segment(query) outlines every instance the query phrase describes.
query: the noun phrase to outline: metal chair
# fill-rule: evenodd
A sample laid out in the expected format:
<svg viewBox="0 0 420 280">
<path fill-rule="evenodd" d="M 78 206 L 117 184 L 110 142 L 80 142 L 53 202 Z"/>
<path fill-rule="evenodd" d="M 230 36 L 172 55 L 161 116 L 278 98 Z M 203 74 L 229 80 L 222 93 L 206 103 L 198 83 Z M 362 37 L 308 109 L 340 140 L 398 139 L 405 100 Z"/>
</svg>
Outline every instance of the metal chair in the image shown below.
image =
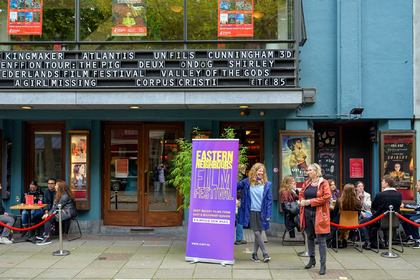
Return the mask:
<svg viewBox="0 0 420 280">
<path fill-rule="evenodd" d="M 359 225 L 358 216 L 359 218 L 359 212 L 357 211 L 340 211 L 340 221 L 339 225 L 344 226 L 355 226 Z M 351 229 L 348 231 L 356 231 L 358 234 L 359 239 L 359 243 L 358 245 L 356 241 L 353 242 L 354 248 L 360 252 L 362 252 L 363 251 L 361 233 L 359 228 L 354 228 L 356 229 Z M 338 246 L 339 248 L 338 242 L 338 234 L 340 230 L 338 227 L 335 233 L 336 243 L 336 248 L 332 247 L 333 251 L 338 252 Z"/>
<path fill-rule="evenodd" d="M 63 230 L 65 234 L 66 232 L 67 239 L 68 241 L 72 241 L 78 239 L 82 237 L 82 233 L 79 222 L 77 218 L 77 216 L 63 222 Z M 75 222 L 77 226 L 78 230 L 78 234 L 72 237 L 70 237 L 70 232 L 71 226 L 73 222 Z"/>
<path fill-rule="evenodd" d="M 385 233 L 386 231 L 389 235 L 389 219 L 390 215 L 388 214 L 383 217 L 380 221 L 380 226 L 377 232 L 377 237 L 376 235 L 377 241 L 377 250 L 371 250 L 377 253 L 379 253 L 380 243 L 379 235 L 381 230 L 384 235 L 385 238 Z M 399 219 L 394 216 L 392 220 L 392 230 L 393 234 L 394 232 L 398 234 L 400 245 L 401 245 L 401 249 L 399 249 L 392 247 L 392 249 L 401 253 L 405 252 L 404 251 L 404 248 L 402 240 L 401 232 L 397 229 L 399 229 L 400 222 Z"/>
</svg>

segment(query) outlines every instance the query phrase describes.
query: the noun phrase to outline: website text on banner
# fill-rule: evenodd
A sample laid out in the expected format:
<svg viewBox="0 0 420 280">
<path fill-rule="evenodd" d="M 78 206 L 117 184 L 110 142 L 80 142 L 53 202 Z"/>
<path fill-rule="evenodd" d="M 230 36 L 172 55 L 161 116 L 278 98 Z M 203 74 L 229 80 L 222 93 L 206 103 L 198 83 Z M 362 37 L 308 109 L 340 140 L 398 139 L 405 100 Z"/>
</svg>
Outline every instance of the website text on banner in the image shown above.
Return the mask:
<svg viewBox="0 0 420 280">
<path fill-rule="evenodd" d="M 190 201 L 186 255 L 186 261 L 198 261 L 230 264 L 234 264 L 234 237 L 236 197 L 236 193 L 238 170 L 238 155 L 239 143 L 237 139 L 193 139 L 192 162 L 192 167 Z"/>
</svg>

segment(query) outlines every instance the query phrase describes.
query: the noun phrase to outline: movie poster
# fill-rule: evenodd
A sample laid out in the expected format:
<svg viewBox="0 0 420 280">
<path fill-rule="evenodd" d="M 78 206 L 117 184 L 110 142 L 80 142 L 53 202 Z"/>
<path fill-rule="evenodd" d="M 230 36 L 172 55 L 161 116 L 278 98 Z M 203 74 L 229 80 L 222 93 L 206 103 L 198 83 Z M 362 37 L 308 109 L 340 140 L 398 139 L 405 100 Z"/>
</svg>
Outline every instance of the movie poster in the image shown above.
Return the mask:
<svg viewBox="0 0 420 280">
<path fill-rule="evenodd" d="M 254 28 L 253 25 L 253 18 L 254 0 L 218 0 L 218 37 L 253 37 Z"/>
<path fill-rule="evenodd" d="M 8 0 L 8 14 L 7 27 L 9 35 L 42 35 L 42 12 L 43 14 L 42 5 L 42 0 Z"/>
<path fill-rule="evenodd" d="M 414 200 L 414 135 L 408 134 L 388 134 L 385 132 L 382 133 L 383 159 L 382 175 L 390 175 L 395 181 L 397 190 L 403 194 L 403 200 Z"/>
<path fill-rule="evenodd" d="M 112 17 L 113 23 L 112 32 L 112 36 L 147 36 L 146 9 L 145 0 L 112 0 Z"/>
<path fill-rule="evenodd" d="M 190 194 L 190 202 L 186 251 L 186 261 L 198 261 L 231 264 L 234 264 L 234 241 L 236 197 L 238 170 L 238 161 L 239 139 L 193 139 L 191 187 Z"/>
<path fill-rule="evenodd" d="M 296 182 L 298 188 L 301 188 L 305 179 L 307 166 L 313 162 L 313 132 L 301 131 L 303 132 L 295 131 L 280 131 L 280 140 L 281 148 L 280 146 L 281 169 L 281 177 L 280 182 L 287 175 L 292 175 Z"/>
</svg>

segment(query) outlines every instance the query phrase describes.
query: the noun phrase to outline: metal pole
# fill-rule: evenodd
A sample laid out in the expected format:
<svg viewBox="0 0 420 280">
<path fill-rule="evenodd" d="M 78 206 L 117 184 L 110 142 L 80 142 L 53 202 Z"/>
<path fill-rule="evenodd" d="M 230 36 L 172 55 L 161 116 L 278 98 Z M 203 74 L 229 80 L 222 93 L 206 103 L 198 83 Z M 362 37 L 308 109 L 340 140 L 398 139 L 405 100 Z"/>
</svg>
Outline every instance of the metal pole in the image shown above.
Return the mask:
<svg viewBox="0 0 420 280">
<path fill-rule="evenodd" d="M 304 237 L 305 241 L 305 251 L 304 251 L 297 253 L 298 256 L 303 257 L 309 257 L 308 246 L 308 242 L 306 233 L 303 231 L 302 233 Z"/>
<path fill-rule="evenodd" d="M 390 258 L 397 258 L 400 256 L 396 253 L 392 252 L 392 242 L 393 238 L 392 235 L 393 227 L 392 216 L 394 212 L 393 210 L 393 206 L 391 204 L 389 207 L 389 224 L 388 243 L 388 252 L 385 252 L 381 253 L 382 258 L 383 257 Z"/>
<path fill-rule="evenodd" d="M 52 255 L 57 256 L 65 256 L 70 254 L 71 253 L 67 250 L 63 250 L 63 246 L 62 231 L 62 205 L 60 204 L 58 204 L 58 208 L 59 226 L 59 250 L 56 251 L 52 253 Z"/>
</svg>

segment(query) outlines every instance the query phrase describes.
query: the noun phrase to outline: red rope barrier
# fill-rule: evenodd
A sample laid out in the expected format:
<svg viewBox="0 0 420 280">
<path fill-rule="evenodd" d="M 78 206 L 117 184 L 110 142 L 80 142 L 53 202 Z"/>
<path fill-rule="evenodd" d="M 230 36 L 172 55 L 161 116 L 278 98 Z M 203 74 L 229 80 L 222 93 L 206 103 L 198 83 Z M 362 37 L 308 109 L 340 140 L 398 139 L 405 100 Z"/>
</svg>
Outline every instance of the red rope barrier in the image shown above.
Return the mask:
<svg viewBox="0 0 420 280">
<path fill-rule="evenodd" d="M 331 226 L 333 226 L 337 228 L 346 229 L 354 229 L 364 227 L 376 222 L 377 221 L 384 217 L 388 212 L 388 211 L 386 212 L 381 214 L 377 217 L 369 221 L 362 224 L 360 224 L 353 226 L 345 226 L 331 222 L 330 221 Z"/>
<path fill-rule="evenodd" d="M 398 218 L 414 226 L 419 227 L 420 227 L 420 224 L 416 223 L 417 222 L 412 221 L 409 219 L 398 213 L 395 213 Z"/>
<path fill-rule="evenodd" d="M 39 227 L 40 226 L 44 224 L 53 217 L 56 215 L 53 213 L 52 213 L 44 219 L 44 220 L 37 224 L 30 227 L 24 228 L 19 228 L 11 226 L 8 226 L 8 225 L 1 222 L 0 221 L 0 226 L 2 226 L 8 228 L 12 230 L 19 231 L 27 231 L 32 230 Z"/>
</svg>

